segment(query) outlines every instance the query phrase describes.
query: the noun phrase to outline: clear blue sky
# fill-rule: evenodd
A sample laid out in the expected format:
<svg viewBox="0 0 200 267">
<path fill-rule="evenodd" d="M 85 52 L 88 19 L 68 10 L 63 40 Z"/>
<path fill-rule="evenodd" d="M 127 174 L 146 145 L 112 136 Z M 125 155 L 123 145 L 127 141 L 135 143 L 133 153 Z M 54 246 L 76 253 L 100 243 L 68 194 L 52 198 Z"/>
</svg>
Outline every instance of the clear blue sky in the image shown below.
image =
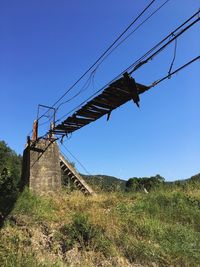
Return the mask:
<svg viewBox="0 0 200 267">
<path fill-rule="evenodd" d="M 88 0 L 83 1 L 49 0 L 0 0 L 0 31 L 1 35 L 0 46 L 0 139 L 5 141 L 18 153 L 22 153 L 26 140 L 26 136 L 32 127 L 32 123 L 36 115 L 38 104 L 52 105 L 55 101 L 96 59 L 151 0 L 96 1 Z M 200 110 L 199 106 L 200 96 L 200 62 L 198 61 L 183 71 L 141 96 L 141 108 L 139 109 L 130 102 L 112 113 L 109 123 L 104 118 L 74 133 L 70 140 L 66 140 L 65 144 L 87 168 L 90 173 L 111 175 L 125 179 L 135 176 L 149 176 L 159 174 L 170 180 L 186 178 L 200 172 Z M 72 102 L 64 106 L 59 110 L 58 117 L 66 113 L 78 104 L 93 92 L 108 82 L 187 18 L 200 8 L 200 0 L 172 0 L 135 34 L 130 38 L 105 61 L 97 71 L 93 85 L 83 94 Z M 167 73 L 173 54 L 173 44 L 166 51 L 158 56 L 144 67 L 134 73 L 134 78 L 140 83 L 149 84 Z M 178 40 L 177 55 L 174 67 L 177 67 L 200 53 L 200 22 Z M 165 1 L 157 0 L 151 9 L 151 11 Z M 70 96 L 77 92 L 80 87 L 76 87 Z M 41 128 L 40 133 L 44 132 L 46 128 Z"/>
</svg>

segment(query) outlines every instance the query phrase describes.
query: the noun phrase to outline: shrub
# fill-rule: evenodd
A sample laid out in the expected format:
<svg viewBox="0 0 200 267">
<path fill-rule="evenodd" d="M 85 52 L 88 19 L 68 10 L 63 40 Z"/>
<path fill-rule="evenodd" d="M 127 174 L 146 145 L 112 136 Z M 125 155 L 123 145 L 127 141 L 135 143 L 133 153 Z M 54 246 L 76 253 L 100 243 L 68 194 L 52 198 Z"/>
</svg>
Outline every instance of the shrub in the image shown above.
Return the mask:
<svg viewBox="0 0 200 267">
<path fill-rule="evenodd" d="M 135 192 L 142 191 L 146 190 L 149 191 L 153 189 L 158 187 L 159 186 L 164 183 L 164 178 L 159 175 L 154 176 L 149 178 L 144 177 L 142 178 L 130 178 L 126 183 L 126 190 L 130 192 L 131 191 Z"/>
<path fill-rule="evenodd" d="M 52 198 L 50 197 L 40 196 L 36 195 L 27 188 L 26 187 L 19 197 L 14 208 L 14 213 L 19 214 L 32 216 L 36 221 L 39 220 L 47 219 L 48 220 L 52 220 L 54 217 L 54 212 L 56 209 Z"/>
<path fill-rule="evenodd" d="M 11 211 L 16 200 L 17 199 L 19 182 L 20 181 L 21 161 L 21 157 L 17 155 L 14 151 L 9 148 L 4 141 L 0 141 L 0 224 L 2 223 L 5 216 Z"/>
<path fill-rule="evenodd" d="M 73 248 L 74 245 L 78 245 L 82 250 L 91 250 L 103 252 L 104 256 L 109 256 L 113 254 L 113 250 L 111 241 L 106 237 L 105 232 L 100 226 L 94 225 L 89 222 L 88 216 L 84 214 L 76 213 L 73 218 L 72 223 L 73 224 L 63 226 L 60 230 L 61 234 L 62 247 L 64 251 L 64 252 Z"/>
<path fill-rule="evenodd" d="M 200 219 L 200 203 L 198 200 L 192 199 L 186 195 L 182 192 L 162 192 L 154 192 L 144 197 L 142 201 L 138 202 L 133 208 L 133 211 L 137 213 L 142 213 L 146 214 L 152 218 L 157 218 L 163 221 L 174 223 L 180 223 L 184 225 L 189 225 L 198 231 L 199 231 L 200 227 L 199 223 Z"/>
</svg>

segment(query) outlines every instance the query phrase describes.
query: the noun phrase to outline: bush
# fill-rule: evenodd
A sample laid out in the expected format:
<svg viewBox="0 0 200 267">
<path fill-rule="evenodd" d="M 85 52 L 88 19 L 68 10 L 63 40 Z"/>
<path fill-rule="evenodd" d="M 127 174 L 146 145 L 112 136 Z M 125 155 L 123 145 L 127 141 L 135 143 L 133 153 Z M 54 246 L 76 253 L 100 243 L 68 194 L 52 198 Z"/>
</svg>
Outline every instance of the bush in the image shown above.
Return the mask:
<svg viewBox="0 0 200 267">
<path fill-rule="evenodd" d="M 140 193 L 134 194 L 137 199 L 130 203 L 121 203 L 116 206 L 114 212 L 121 224 L 119 237 L 115 241 L 117 245 L 130 262 L 138 262 L 147 264 L 154 262 L 160 266 L 199 266 L 200 258 L 199 250 L 200 248 L 200 223 L 200 210 L 199 201 L 193 197 L 189 197 L 183 192 L 178 191 L 168 192 L 158 190 L 145 195 Z"/>
<path fill-rule="evenodd" d="M 157 191 L 159 192 L 154 192 L 145 197 L 142 201 L 138 202 L 133 208 L 134 212 L 137 212 L 147 214 L 152 218 L 157 218 L 163 221 L 174 223 L 180 223 L 184 225 L 189 225 L 198 231 L 200 230 L 200 224 L 199 226 L 200 216 L 200 201 L 198 200 L 192 199 L 186 195 L 182 192 L 161 192 Z"/>
<path fill-rule="evenodd" d="M 16 155 L 16 153 L 8 147 L 4 141 L 0 141 L 0 224 L 1 224 L 4 218 L 11 210 L 17 198 L 18 193 L 19 189 L 20 174 L 21 168 L 21 157 Z"/>
<path fill-rule="evenodd" d="M 36 195 L 32 192 L 30 192 L 28 188 L 25 188 L 24 190 L 19 197 L 17 201 L 13 212 L 16 214 L 19 214 L 31 216 L 37 221 L 39 220 L 40 221 L 44 219 L 49 220 L 51 221 L 54 217 L 54 212 L 56 209 L 52 198 L 50 197 L 40 196 Z"/>
<path fill-rule="evenodd" d="M 130 191 L 133 192 L 144 191 L 146 189 L 148 191 L 149 191 L 156 188 L 162 184 L 164 183 L 164 178 L 159 175 L 154 176 L 149 178 L 144 177 L 142 178 L 130 178 L 126 183 L 126 190 L 130 192 Z"/>
<path fill-rule="evenodd" d="M 104 230 L 99 226 L 94 225 L 89 222 L 88 216 L 84 214 L 76 213 L 73 218 L 72 223 L 71 225 L 67 225 L 63 226 L 60 230 L 61 236 L 60 238 L 62 242 L 62 247 L 64 251 L 65 252 L 73 248 L 75 246 L 73 245 L 77 245 L 83 250 L 91 250 L 103 252 L 104 256 L 109 256 L 113 254 L 113 250 L 111 241 L 106 236 Z"/>
</svg>

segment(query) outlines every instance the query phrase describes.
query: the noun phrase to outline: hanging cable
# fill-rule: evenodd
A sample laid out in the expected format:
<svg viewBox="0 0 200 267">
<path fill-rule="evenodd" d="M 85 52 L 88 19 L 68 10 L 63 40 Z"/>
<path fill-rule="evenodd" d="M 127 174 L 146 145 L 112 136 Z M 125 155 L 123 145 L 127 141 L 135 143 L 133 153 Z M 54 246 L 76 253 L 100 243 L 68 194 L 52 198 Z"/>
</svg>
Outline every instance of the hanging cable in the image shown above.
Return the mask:
<svg viewBox="0 0 200 267">
<path fill-rule="evenodd" d="M 199 55 L 180 67 L 175 70 L 174 71 L 170 73 L 170 75 L 168 74 L 162 78 L 161 78 L 158 80 L 157 80 L 154 82 L 149 86 L 148 85 L 148 90 L 152 88 L 153 87 L 154 87 L 163 81 L 169 78 L 169 76 L 173 76 L 173 75 L 187 67 L 198 60 L 200 60 L 200 55 Z M 49 131 L 48 133 L 41 137 L 41 138 L 47 135 L 48 135 Z"/>
<path fill-rule="evenodd" d="M 176 56 L 177 48 L 177 39 L 175 39 L 174 53 L 172 61 L 168 72 L 169 78 L 170 79 L 171 78 L 170 74 L 174 64 Z"/>
<path fill-rule="evenodd" d="M 84 170 L 88 175 L 92 175 L 90 173 L 86 168 L 80 161 L 81 160 L 76 159 L 78 158 L 76 157 L 71 153 L 73 152 L 70 152 L 68 148 L 63 144 L 65 143 L 60 144 L 64 147 L 67 152 L 71 155 L 73 159 L 77 161 L 78 163 Z"/>
<path fill-rule="evenodd" d="M 199 10 L 194 14 L 187 20 L 182 24 L 174 31 L 166 37 L 160 42 L 139 59 L 131 65 L 119 75 L 112 80 L 111 82 L 115 81 L 118 77 L 129 70 L 130 70 L 131 67 L 135 67 L 134 68 L 131 72 L 132 73 L 139 68 L 145 63 L 152 58 L 147 59 L 145 62 L 142 61 L 145 57 L 146 56 L 150 54 L 153 51 L 161 44 L 166 40 L 166 38 L 169 38 L 171 34 L 175 33 L 175 32 L 186 24 L 197 15 L 198 17 L 198 19 L 200 19 L 199 14 L 200 14 L 200 10 Z M 69 114 L 74 110 L 80 106 L 85 103 L 85 101 L 84 100 L 79 106 L 75 108 L 65 115 L 65 116 Z M 103 87 L 90 97 L 89 99 L 93 96 L 97 94 L 99 92 L 105 88 L 106 87 Z M 44 116 L 47 115 L 45 114 L 49 111 L 45 111 L 47 112 L 45 113 L 38 118 L 39 119 Z M 61 119 L 57 120 L 58 121 L 62 120 Z M 29 134 L 32 132 L 31 130 Z M 196 22 L 197 21 L 193 22 L 196 23 Z M 106 84 L 109 85 L 109 84 L 110 83 Z M 88 100 L 87 98 L 86 102 L 87 101 Z M 62 119 L 64 117 L 63 115 Z M 47 121 L 46 123 L 48 123 Z M 54 104 L 55 106 L 55 103 Z"/>
<path fill-rule="evenodd" d="M 179 26 L 171 33 L 161 40 L 161 41 L 148 51 L 141 57 L 132 64 L 117 76 L 115 78 L 100 89 L 94 93 L 88 98 L 81 103 L 70 111 L 61 117 L 57 120 L 56 119 L 56 123 L 60 121 L 65 117 L 82 106 L 83 105 L 93 97 L 102 91 L 112 83 L 119 78 L 126 72 L 130 71 L 129 74 L 131 74 L 157 55 L 162 51 L 171 43 L 179 37 L 193 26 L 200 21 L 200 17 L 198 16 L 200 13 L 200 10 L 199 10 L 193 14 L 190 18 L 185 21 Z M 187 24 L 193 19 L 196 17 L 197 15 L 198 17 L 194 21 L 189 24 L 190 25 L 184 26 Z M 168 38 L 173 37 L 170 39 Z M 166 43 L 163 45 L 161 44 Z M 182 27 L 185 26 L 185 28 Z M 178 33 L 176 32 L 179 31 Z M 157 49 L 156 51 L 154 50 Z M 132 69 L 131 71 L 129 70 Z"/>
<path fill-rule="evenodd" d="M 103 58 L 95 68 L 93 72 L 92 71 L 90 78 L 89 76 L 89 80 L 92 75 L 94 81 L 94 76 L 96 71 L 103 62 L 107 59 L 109 55 L 115 51 L 118 47 L 134 33 L 146 22 L 155 14 L 165 5 L 171 0 L 167 0 L 153 12 L 143 21 L 127 36 L 121 41 L 108 53 Z M 86 90 L 81 90 L 71 98 L 61 103 L 57 108 L 58 110 L 60 106 L 69 102 Z M 89 86 L 86 88 L 87 89 Z"/>
<path fill-rule="evenodd" d="M 152 52 L 160 46 L 166 41 L 170 39 L 170 37 L 175 36 L 175 35 L 181 28 L 187 24 L 193 19 L 194 19 L 197 15 L 199 19 L 200 10 L 199 10 L 196 12 L 190 17 L 180 25 L 172 32 L 165 37 L 158 43 L 152 48 L 146 52 L 143 56 L 138 59 L 125 70 L 127 73 L 131 68 L 135 68 L 133 69 L 133 73 L 135 71 L 143 65 L 147 60 L 144 59 L 149 56 Z"/>
<path fill-rule="evenodd" d="M 74 159 L 84 170 L 87 174 L 88 175 L 90 176 L 91 181 L 93 184 L 94 186 L 95 184 L 95 176 L 98 178 L 96 179 L 100 178 L 103 182 L 103 176 L 101 175 L 97 175 L 99 176 L 95 175 L 92 175 L 80 161 L 81 160 L 76 159 L 78 158 L 76 157 L 69 151 L 64 144 L 62 144 L 63 146 Z M 61 150 L 63 154 L 69 162 L 70 162 L 70 161 L 67 155 L 65 155 L 67 154 L 62 151 L 64 150 Z"/>
<path fill-rule="evenodd" d="M 171 0 L 167 0 L 154 11 L 144 20 L 132 31 L 122 40 L 104 57 L 100 62 L 95 69 L 96 71 L 99 67 L 108 56 L 114 52 L 121 44 L 125 41 L 134 33 L 145 23 L 155 14 L 165 5 Z"/>
<path fill-rule="evenodd" d="M 167 79 L 175 74 L 187 67 L 198 60 L 200 60 L 200 55 L 196 57 L 186 63 L 169 74 L 167 74 L 167 75 L 152 83 L 149 87 L 149 89 L 157 85 L 163 81 Z"/>
<path fill-rule="evenodd" d="M 136 23 L 140 18 L 150 7 L 156 0 L 152 0 L 143 10 L 126 28 L 117 38 L 102 54 L 91 66 L 87 69 L 73 85 L 60 97 L 56 100 L 56 102 L 51 106 L 54 107 L 71 91 L 86 75 L 93 69 L 93 68 L 106 54 L 120 39 L 132 26 L 132 25 Z M 37 119 L 41 119 L 44 115 L 45 116 L 48 111 L 47 111 Z"/>
<path fill-rule="evenodd" d="M 92 72 L 90 77 L 89 76 L 89 80 L 92 75 L 93 76 L 93 80 L 96 71 L 103 62 L 107 59 L 109 55 L 115 51 L 118 47 L 134 33 L 145 23 L 155 14 L 165 5 L 171 0 L 167 0 L 161 5 L 153 12 L 144 20 L 129 34 L 113 48 L 110 52 L 106 54 L 95 68 Z M 70 102 L 70 101 L 74 99 L 83 92 L 90 86 L 88 84 L 88 87 L 84 90 L 81 89 L 79 92 L 69 99 L 61 103 L 57 108 L 58 109 L 63 105 Z"/>
<path fill-rule="evenodd" d="M 56 109 L 57 111 L 60 107 L 61 106 L 69 102 L 75 98 L 87 89 L 88 89 L 88 88 L 90 85 L 94 76 L 95 72 L 95 69 L 90 75 L 89 77 L 81 89 L 73 96 L 67 100 L 59 104 L 57 108 Z"/>
<path fill-rule="evenodd" d="M 145 60 L 144 61 L 139 63 L 139 65 L 133 68 L 134 69 L 129 72 L 129 74 L 131 74 L 140 67 L 145 64 L 150 60 L 151 60 L 157 55 L 164 49 L 172 42 L 180 36 L 186 31 L 193 26 L 198 22 L 200 21 L 200 18 L 199 17 L 183 29 L 176 34 L 176 36 L 173 32 L 173 37 L 166 43 L 155 52 L 151 55 Z M 199 10 L 198 13 L 199 15 Z"/>
</svg>

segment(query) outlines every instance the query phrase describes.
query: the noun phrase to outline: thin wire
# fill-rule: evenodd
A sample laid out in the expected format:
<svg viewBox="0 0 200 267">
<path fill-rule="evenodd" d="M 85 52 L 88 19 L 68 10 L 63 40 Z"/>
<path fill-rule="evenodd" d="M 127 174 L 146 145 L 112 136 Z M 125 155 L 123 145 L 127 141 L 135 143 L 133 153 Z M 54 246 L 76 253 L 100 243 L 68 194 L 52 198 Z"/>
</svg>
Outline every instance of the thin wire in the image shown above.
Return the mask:
<svg viewBox="0 0 200 267">
<path fill-rule="evenodd" d="M 38 123 L 40 124 L 37 126 L 42 126 L 50 122 L 51 120 L 54 116 L 53 114 L 48 120 L 42 123 Z"/>
<path fill-rule="evenodd" d="M 197 61 L 198 60 L 200 60 L 200 55 L 196 57 L 186 63 L 172 72 L 173 73 L 167 74 L 167 75 L 152 83 L 149 87 L 149 89 L 157 85 L 163 81 L 167 79 L 175 74 L 180 71 L 187 67 L 191 64 Z"/>
<path fill-rule="evenodd" d="M 200 60 L 200 55 L 199 55 L 180 67 L 175 70 L 169 75 L 169 74 L 158 80 L 152 83 L 149 87 L 149 89 L 156 86 L 157 85 L 163 81 L 167 79 L 168 79 L 169 76 L 173 76 L 173 75 L 187 67 L 193 63 L 198 60 Z M 61 144 L 69 153 L 82 167 L 86 172 L 87 173 L 91 176 L 92 176 L 81 162 L 68 150 L 64 144 Z M 61 137 L 59 138 L 57 138 L 57 140 L 63 138 Z"/>
<path fill-rule="evenodd" d="M 195 17 L 200 14 L 200 10 L 199 10 L 195 13 L 189 18 L 185 21 L 172 32 L 165 37 L 158 43 L 152 48 L 148 51 L 141 57 L 137 60 L 125 70 L 127 71 L 132 68 L 134 67 L 134 68 L 133 72 L 139 68 L 145 63 L 147 62 L 145 61 L 144 63 L 143 61 L 145 58 L 146 57 L 149 55 L 157 48 L 163 43 L 167 40 L 172 36 L 174 36 L 176 32 L 189 22 L 191 20 Z"/>
<path fill-rule="evenodd" d="M 76 94 L 69 99 L 63 102 L 57 107 L 56 112 L 60 107 L 60 106 L 65 104 L 69 102 L 79 95 L 83 92 L 90 86 L 91 82 L 93 82 L 94 77 L 94 73 L 96 72 L 93 71 L 90 76 L 87 80 L 86 82 L 77 94 Z M 47 121 L 40 124 L 38 125 L 41 126 L 42 126 L 50 122 L 54 115 L 52 115 Z"/>
<path fill-rule="evenodd" d="M 50 115 L 48 116 L 48 120 L 42 123 L 40 123 L 39 122 L 38 127 L 45 125 L 51 121 L 53 119 L 54 115 L 53 113 L 52 115 Z M 56 111 L 57 111 L 57 110 L 56 109 Z"/>
<path fill-rule="evenodd" d="M 32 134 L 33 130 L 29 131 L 31 132 L 28 132 L 27 136 L 30 136 Z"/>
<path fill-rule="evenodd" d="M 161 5 L 153 12 L 143 21 L 132 31 L 123 39 L 107 54 L 97 66 L 95 69 L 96 70 L 98 69 L 100 65 L 104 62 L 104 60 L 108 58 L 108 56 L 112 53 L 126 40 L 134 33 L 145 23 L 155 14 L 165 5 L 171 0 L 167 0 Z"/>
<path fill-rule="evenodd" d="M 161 47 L 155 52 L 146 59 L 145 61 L 141 62 L 139 66 L 134 68 L 133 69 L 129 74 L 132 74 L 133 72 L 144 64 L 145 64 L 150 60 L 151 60 L 164 49 L 172 42 L 176 39 L 186 31 L 198 22 L 200 21 L 200 20 L 199 16 L 197 19 L 190 24 L 180 31 L 175 35 L 176 34 L 172 34 L 175 36 L 171 39 L 165 44 Z"/>
<path fill-rule="evenodd" d="M 89 78 L 93 75 L 93 81 L 94 79 L 95 73 L 96 71 L 103 62 L 107 59 L 109 55 L 115 51 L 118 47 L 134 33 L 146 22 L 155 14 L 165 5 L 171 0 L 167 0 L 153 12 L 143 21 L 129 34 L 120 42 L 108 53 L 107 53 L 96 67 Z M 61 105 L 62 105 L 69 102 L 86 90 L 81 90 L 71 98 L 70 99 L 66 101 L 61 103 L 57 108 L 58 110 Z M 88 87 L 86 89 L 90 86 L 88 84 Z"/>
<path fill-rule="evenodd" d="M 113 82 L 122 75 L 120 74 L 111 81 L 105 85 L 100 89 L 98 90 L 94 93 L 88 98 L 82 102 L 77 106 L 67 113 L 61 117 L 57 120 L 56 119 L 56 123 L 60 121 L 65 117 L 71 113 L 76 110 L 84 104 L 93 97 L 106 88 L 109 84 Z"/>
<path fill-rule="evenodd" d="M 63 152 L 63 151 L 60 147 L 60 150 L 61 152 L 68 161 L 69 163 L 70 161 L 70 160 L 68 156 L 67 156 L 65 152 Z"/>
<path fill-rule="evenodd" d="M 200 56 L 199 56 L 195 58 L 182 66 L 174 71 L 169 75 L 169 74 L 158 80 L 153 83 L 152 84 L 152 85 L 148 86 L 149 90 L 150 88 L 156 86 L 158 84 L 168 78 L 170 77 L 168 76 L 172 76 L 176 73 L 180 71 L 189 65 L 196 61 L 200 59 Z M 70 114 L 73 110 L 72 111 L 67 114 L 67 115 Z M 82 106 L 82 104 L 81 104 L 78 106 Z M 76 110 L 76 109 L 77 108 L 73 109 Z"/>
<path fill-rule="evenodd" d="M 78 163 L 84 170 L 88 175 L 92 175 L 91 174 L 86 168 L 80 161 L 81 160 L 77 160 L 79 159 L 73 155 L 72 152 L 70 152 L 68 148 L 63 144 L 61 142 L 61 144 L 66 150 Z"/>
<path fill-rule="evenodd" d="M 70 111 L 64 115 L 55 122 L 58 122 L 62 120 L 62 119 L 76 110 L 88 101 L 97 94 L 103 90 L 112 83 L 120 77 L 126 72 L 133 68 L 133 70 L 129 72 L 131 74 L 141 67 L 143 65 L 160 53 L 162 51 L 172 42 L 180 36 L 191 27 L 198 22 L 199 22 L 200 18 L 199 17 L 194 21 L 191 23 L 186 27 L 177 33 L 177 35 L 174 34 L 191 20 L 195 17 L 200 13 L 200 10 L 197 11 L 199 12 L 197 12 L 179 26 L 171 33 L 169 34 L 164 38 L 161 41 L 148 51 L 141 57 L 132 64 L 121 73 L 117 76 L 115 78 L 100 89 L 94 93 L 88 98 L 81 103 Z M 168 40 L 170 36 L 174 36 L 174 37 L 152 54 L 151 53 L 163 43 L 167 40 Z M 149 56 L 145 61 L 144 60 L 146 56 Z"/>
<path fill-rule="evenodd" d="M 85 171 L 87 174 L 88 175 L 89 175 L 91 180 L 93 184 L 94 186 L 95 184 L 95 176 L 97 175 L 92 175 L 80 161 L 81 160 L 76 159 L 78 158 L 76 157 L 68 150 L 64 144 L 62 144 L 64 147 L 68 152 L 75 160 Z M 64 151 L 62 149 L 61 151 L 68 161 L 70 162 L 70 160 L 66 154 L 67 153 L 62 152 Z M 103 180 L 103 176 L 102 175 L 98 175 L 98 179 L 99 178 Z"/>
<path fill-rule="evenodd" d="M 73 96 L 67 100 L 63 102 L 58 105 L 57 110 L 61 107 L 59 106 L 61 106 L 69 102 L 75 98 L 83 92 L 87 90 L 91 83 L 93 77 L 95 73 L 95 71 L 93 71 L 90 75 L 89 77 L 81 89 Z"/>
<path fill-rule="evenodd" d="M 87 69 L 73 85 L 59 98 L 58 99 L 52 106 L 53 107 L 59 103 L 60 101 L 61 100 L 76 86 L 89 72 L 106 54 L 118 41 L 131 27 L 148 9 L 156 0 L 152 0 L 143 10 L 128 26 L 117 38 L 103 53 L 91 66 Z M 45 113 L 38 118 L 38 120 L 42 118 L 45 114 L 46 116 L 47 110 Z"/>
<path fill-rule="evenodd" d="M 168 73 L 170 75 L 172 69 L 176 58 L 177 46 L 177 39 L 175 39 L 174 53 L 172 61 L 170 65 L 170 67 Z M 170 76 L 169 77 L 170 79 Z"/>
</svg>

